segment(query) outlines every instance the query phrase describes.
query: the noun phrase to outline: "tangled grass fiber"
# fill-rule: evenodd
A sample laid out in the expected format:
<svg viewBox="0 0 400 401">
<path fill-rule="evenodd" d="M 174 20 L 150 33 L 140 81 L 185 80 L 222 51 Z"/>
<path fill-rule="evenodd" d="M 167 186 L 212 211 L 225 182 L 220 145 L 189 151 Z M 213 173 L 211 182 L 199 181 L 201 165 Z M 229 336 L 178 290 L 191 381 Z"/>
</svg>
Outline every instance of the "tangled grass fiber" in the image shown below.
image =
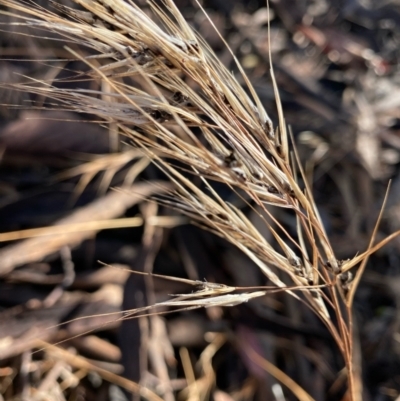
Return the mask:
<svg viewBox="0 0 400 401">
<path fill-rule="evenodd" d="M 148 157 L 173 182 L 173 189 L 165 196 L 160 196 L 157 201 L 186 214 L 192 221 L 232 243 L 253 261 L 276 288 L 285 291 L 300 302 L 305 302 L 327 327 L 343 356 L 347 372 L 349 400 L 360 400 L 362 391 L 360 373 L 353 361 L 353 326 L 352 307 L 355 292 L 369 255 L 398 233 L 373 246 L 374 234 L 368 250 L 353 259 L 341 262 L 336 259 L 306 180 L 297 183 L 302 171 L 295 151 L 290 151 L 291 138 L 287 130 L 271 63 L 271 73 L 279 119 L 278 127 L 274 127 L 249 80 L 233 54 L 241 80 L 245 83 L 245 89 L 217 58 L 207 43 L 192 30 L 172 0 L 165 0 L 162 7 L 150 0 L 151 17 L 133 2 L 120 0 L 74 0 L 78 8 L 72 8 L 50 1 L 57 12 L 51 12 L 34 3 L 12 0 L 0 0 L 3 9 L 1 13 L 10 17 L 18 27 L 32 28 L 64 44 L 71 57 L 86 64 L 88 73 L 73 77 L 77 80 L 90 80 L 98 84 L 92 89 L 61 89 L 51 82 L 30 80 L 14 85 L 13 89 L 37 94 L 51 101 L 53 107 L 96 116 L 99 123 L 112 126 L 119 136 Z M 179 307 L 232 306 L 266 294 L 267 290 L 233 293 L 235 288 L 203 282 L 203 290 L 193 294 L 187 299 L 172 300 L 164 305 Z M 226 185 L 256 211 L 260 219 L 270 231 L 278 246 L 274 248 L 239 209 L 222 198 L 212 184 L 213 180 Z M 270 206 L 286 209 L 295 216 L 297 223 L 297 236 L 293 238 L 271 212 Z M 350 271 L 357 266 L 356 274 Z"/>
</svg>

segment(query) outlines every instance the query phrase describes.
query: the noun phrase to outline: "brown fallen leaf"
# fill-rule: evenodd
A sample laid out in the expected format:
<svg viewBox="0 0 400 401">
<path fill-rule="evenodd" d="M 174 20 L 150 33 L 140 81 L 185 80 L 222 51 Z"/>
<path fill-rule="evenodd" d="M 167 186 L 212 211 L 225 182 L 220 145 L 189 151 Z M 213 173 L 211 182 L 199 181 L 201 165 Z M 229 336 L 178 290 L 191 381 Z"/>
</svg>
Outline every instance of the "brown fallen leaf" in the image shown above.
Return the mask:
<svg viewBox="0 0 400 401">
<path fill-rule="evenodd" d="M 0 145 L 13 153 L 36 154 L 42 157 L 44 155 L 65 155 L 72 152 L 101 154 L 109 152 L 109 138 L 107 130 L 103 129 L 98 125 L 83 122 L 74 113 L 62 111 L 48 111 L 44 112 L 28 111 L 21 113 L 21 118 L 6 125 L 0 132 Z"/>
</svg>

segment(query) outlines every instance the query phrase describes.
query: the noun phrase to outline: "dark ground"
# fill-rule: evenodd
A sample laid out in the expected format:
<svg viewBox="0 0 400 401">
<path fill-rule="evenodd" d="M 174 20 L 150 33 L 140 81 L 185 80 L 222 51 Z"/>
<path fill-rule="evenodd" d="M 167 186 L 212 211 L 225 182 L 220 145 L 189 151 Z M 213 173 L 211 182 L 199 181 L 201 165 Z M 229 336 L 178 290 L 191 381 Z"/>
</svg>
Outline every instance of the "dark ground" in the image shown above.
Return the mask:
<svg viewBox="0 0 400 401">
<path fill-rule="evenodd" d="M 284 386 L 285 398 L 280 397 L 278 382 L 267 368 L 263 369 L 242 352 L 242 343 L 251 342 L 260 355 L 296 381 L 316 400 L 343 400 L 343 360 L 326 330 L 308 310 L 282 294 L 271 295 L 268 309 L 249 305 L 225 309 L 215 308 L 169 314 L 162 318 L 117 321 L 110 316 L 92 317 L 57 326 L 77 317 L 108 313 L 167 299 L 167 295 L 192 290 L 180 283 L 154 279 L 154 292 L 146 293 L 150 282 L 115 266 L 144 271 L 154 263 L 154 272 L 171 276 L 203 279 L 237 286 L 264 285 L 264 279 L 250 261 L 222 240 L 191 225 L 144 231 L 142 227 L 65 234 L 59 242 L 53 236 L 12 242 L 1 236 L 0 263 L 0 400 L 122 400 L 126 395 L 120 388 L 133 388 L 120 377 L 143 382 L 167 400 L 272 400 L 295 399 Z M 272 57 L 287 123 L 292 127 L 305 170 L 313 184 L 315 198 L 338 259 L 346 259 L 366 249 L 390 178 L 393 182 L 378 239 L 400 229 L 400 6 L 395 0 L 382 2 L 349 0 L 337 1 L 278 0 L 271 2 L 271 31 Z M 62 218 L 71 223 L 144 215 L 171 215 L 170 210 L 147 208 L 139 198 L 107 190 L 122 184 L 135 166 L 140 173 L 132 189 L 151 195 L 147 182 L 161 178 L 154 166 L 146 166 L 131 148 L 114 144 L 110 131 L 97 125 L 79 122 L 80 117 L 67 111 L 39 111 L 44 100 L 34 95 L 3 89 L 0 93 L 0 233 L 52 225 Z M 363 400 L 379 401 L 400 399 L 400 242 L 395 240 L 371 258 L 357 294 L 355 311 L 364 384 Z M 277 119 L 268 65 L 267 10 L 263 1 L 238 1 L 210 0 L 203 5 L 242 63 L 273 121 Z M 45 40 L 15 35 L 16 28 L 3 25 L 0 40 L 0 81 L 19 83 L 27 76 L 60 78 L 83 67 L 79 62 L 47 63 L 38 59 L 68 56 Z M 185 17 L 192 22 L 230 69 L 235 68 L 230 55 L 203 15 L 190 1 L 177 1 Z M 286 221 L 284 211 L 277 211 L 277 218 L 294 230 L 294 221 Z M 63 341 L 64 353 L 45 345 Z"/>
</svg>

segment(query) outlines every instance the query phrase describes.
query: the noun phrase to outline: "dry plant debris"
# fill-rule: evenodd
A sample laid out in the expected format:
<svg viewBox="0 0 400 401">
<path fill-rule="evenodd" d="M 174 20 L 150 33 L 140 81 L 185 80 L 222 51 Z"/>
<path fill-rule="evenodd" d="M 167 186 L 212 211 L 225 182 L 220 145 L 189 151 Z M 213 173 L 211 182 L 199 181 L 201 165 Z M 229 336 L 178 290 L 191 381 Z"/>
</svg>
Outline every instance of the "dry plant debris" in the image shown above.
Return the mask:
<svg viewBox="0 0 400 401">
<path fill-rule="evenodd" d="M 398 163 L 397 110 L 398 75 L 395 66 L 399 36 L 393 21 L 400 18 L 397 8 L 389 3 L 372 11 L 359 2 L 345 1 L 342 10 L 330 1 L 307 1 L 294 5 L 284 0 L 251 11 L 238 1 L 233 11 L 219 4 L 207 12 L 197 0 L 192 6 L 172 2 L 105 0 L 42 1 L 0 0 L 2 29 L 11 35 L 3 39 L 2 118 L 20 117 L 4 126 L 0 135 L 2 147 L 2 225 L 0 257 L 0 395 L 3 399 L 92 399 L 235 400 L 271 399 L 330 400 L 395 399 L 399 397 L 398 306 L 396 287 L 380 268 L 373 274 L 367 270 L 367 260 L 398 260 L 395 240 L 383 257 L 374 254 L 399 234 L 396 190 L 387 196 L 385 184 Z M 375 285 L 387 303 L 382 315 L 358 307 L 358 301 L 374 302 Z M 375 380 L 374 370 L 382 359 L 392 369 Z M 379 231 L 385 201 L 392 221 Z M 178 325 L 187 336 L 173 335 Z M 381 357 L 389 349 L 394 359 Z"/>
</svg>

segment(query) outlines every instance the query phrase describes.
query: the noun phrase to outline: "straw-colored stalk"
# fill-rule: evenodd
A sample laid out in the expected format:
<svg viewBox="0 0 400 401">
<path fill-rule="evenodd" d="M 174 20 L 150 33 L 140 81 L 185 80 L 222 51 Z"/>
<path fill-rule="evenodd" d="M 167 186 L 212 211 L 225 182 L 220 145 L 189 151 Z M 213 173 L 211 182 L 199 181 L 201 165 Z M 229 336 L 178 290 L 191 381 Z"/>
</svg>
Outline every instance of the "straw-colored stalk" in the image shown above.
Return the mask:
<svg viewBox="0 0 400 401">
<path fill-rule="evenodd" d="M 236 60 L 237 67 L 247 87 L 248 95 L 232 73 L 228 71 L 205 42 L 192 30 L 171 0 L 166 0 L 163 9 L 149 1 L 153 14 L 153 19 L 132 2 L 121 0 L 74 0 L 84 11 L 80 11 L 52 2 L 62 16 L 30 3 L 13 0 L 0 0 L 0 4 L 7 7 L 0 12 L 13 17 L 13 24 L 51 33 L 55 39 L 68 42 L 69 56 L 87 63 L 88 71 L 75 79 L 88 78 L 98 83 L 98 90 L 58 89 L 51 82 L 30 80 L 13 88 L 39 94 L 56 103 L 57 107 L 97 116 L 99 120 L 117 127 L 120 136 L 127 138 L 170 177 L 176 188 L 159 201 L 178 209 L 199 224 L 234 244 L 254 262 L 274 285 L 286 291 L 293 296 L 306 302 L 327 326 L 343 355 L 348 374 L 349 399 L 360 400 L 361 389 L 356 383 L 352 362 L 352 331 L 351 310 L 355 287 L 349 269 L 368 258 L 368 252 L 344 263 L 337 261 L 317 210 L 310 189 L 299 187 L 292 161 L 298 158 L 289 151 L 289 138 L 274 78 L 271 72 L 277 103 L 279 126 L 275 128 L 247 77 Z M 277 250 L 268 242 L 239 209 L 223 200 L 211 185 L 210 180 L 224 183 L 255 208 L 279 245 Z M 192 306 L 222 305 L 230 306 L 263 294 L 259 292 L 236 295 L 214 292 L 212 299 L 181 301 Z M 270 212 L 269 205 L 289 209 L 297 218 L 297 238 L 292 238 Z M 198 177 L 206 191 L 199 189 L 188 173 Z"/>
</svg>

